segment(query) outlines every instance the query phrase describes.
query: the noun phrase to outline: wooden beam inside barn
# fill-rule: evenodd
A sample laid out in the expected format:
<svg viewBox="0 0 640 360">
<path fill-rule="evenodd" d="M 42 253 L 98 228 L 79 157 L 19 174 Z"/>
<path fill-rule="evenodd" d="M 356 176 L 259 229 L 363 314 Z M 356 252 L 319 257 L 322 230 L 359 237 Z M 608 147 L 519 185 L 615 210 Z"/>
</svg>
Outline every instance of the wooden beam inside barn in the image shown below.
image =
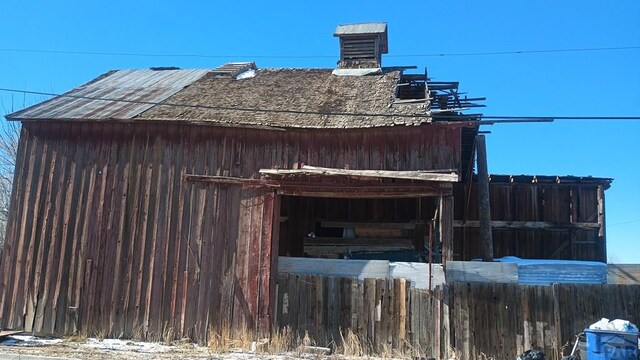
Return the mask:
<svg viewBox="0 0 640 360">
<path fill-rule="evenodd" d="M 582 229 L 586 230 L 599 229 L 600 225 L 597 223 L 586 222 L 566 223 L 562 223 L 538 221 L 491 221 L 491 228 L 496 229 L 519 229 L 542 230 L 544 229 L 549 230 Z M 456 220 L 454 224 L 455 227 L 468 228 L 476 228 L 480 227 L 480 221 L 466 221 Z"/>
</svg>

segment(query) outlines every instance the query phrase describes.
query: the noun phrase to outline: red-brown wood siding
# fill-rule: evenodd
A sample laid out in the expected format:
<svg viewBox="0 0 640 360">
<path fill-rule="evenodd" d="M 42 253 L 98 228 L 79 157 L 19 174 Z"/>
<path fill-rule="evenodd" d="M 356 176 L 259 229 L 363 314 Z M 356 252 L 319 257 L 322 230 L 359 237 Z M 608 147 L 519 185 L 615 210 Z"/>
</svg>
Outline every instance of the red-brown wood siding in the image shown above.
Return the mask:
<svg viewBox="0 0 640 360">
<path fill-rule="evenodd" d="M 1 325 L 6 328 L 21 328 L 46 333 L 64 333 L 78 331 L 88 334 L 106 331 L 111 336 L 145 335 L 149 337 L 172 331 L 176 337 L 188 336 L 206 342 L 209 330 L 225 327 L 265 330 L 270 324 L 273 264 L 272 240 L 274 205 L 279 201 L 272 190 L 185 181 L 185 174 L 257 177 L 259 168 L 297 168 L 305 164 L 336 168 L 407 170 L 460 168 L 460 129 L 434 126 L 377 131 L 273 131 L 158 124 L 66 123 L 24 123 L 21 138 L 2 270 Z"/>
<path fill-rule="evenodd" d="M 581 260 L 600 261 L 606 262 L 606 238 L 599 228 L 584 229 L 571 227 L 577 223 L 600 223 L 603 228 L 604 208 L 599 206 L 599 199 L 604 203 L 603 193 L 597 184 L 538 184 L 516 183 L 490 183 L 491 221 L 540 222 L 558 224 L 556 229 L 534 229 L 496 228 L 492 229 L 494 252 L 495 257 L 514 256 L 525 258 Z M 477 227 L 456 227 L 454 238 L 454 259 L 466 260 L 479 258 L 481 254 L 479 246 L 479 233 Z M 471 193 L 466 192 L 465 184 L 459 183 L 454 187 L 455 208 L 455 221 L 478 221 L 478 196 L 475 183 L 471 188 Z"/>
</svg>

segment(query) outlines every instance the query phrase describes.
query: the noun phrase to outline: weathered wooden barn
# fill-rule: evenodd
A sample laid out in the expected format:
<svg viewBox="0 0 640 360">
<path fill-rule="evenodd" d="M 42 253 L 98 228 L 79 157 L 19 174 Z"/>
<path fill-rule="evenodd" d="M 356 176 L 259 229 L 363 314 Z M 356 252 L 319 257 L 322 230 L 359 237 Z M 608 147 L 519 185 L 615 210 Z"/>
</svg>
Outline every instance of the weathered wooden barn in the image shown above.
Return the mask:
<svg viewBox="0 0 640 360">
<path fill-rule="evenodd" d="M 206 342 L 210 330 L 227 327 L 269 332 L 272 322 L 278 256 L 353 257 L 368 255 L 414 257 L 422 262 L 478 257 L 477 210 L 473 171 L 474 143 L 481 117 L 462 113 L 483 99 L 459 96 L 457 82 L 436 82 L 408 67 L 382 67 L 380 56 L 388 50 L 386 23 L 339 26 L 340 58 L 337 69 L 262 69 L 251 63 L 231 63 L 206 71 L 165 68 L 111 71 L 67 93 L 7 116 L 22 126 L 2 270 L 0 326 L 44 333 L 103 332 L 113 336 L 156 335 L 168 332 Z M 604 192 L 610 179 L 559 177 L 493 176 L 491 183 L 496 255 L 606 260 Z"/>
</svg>

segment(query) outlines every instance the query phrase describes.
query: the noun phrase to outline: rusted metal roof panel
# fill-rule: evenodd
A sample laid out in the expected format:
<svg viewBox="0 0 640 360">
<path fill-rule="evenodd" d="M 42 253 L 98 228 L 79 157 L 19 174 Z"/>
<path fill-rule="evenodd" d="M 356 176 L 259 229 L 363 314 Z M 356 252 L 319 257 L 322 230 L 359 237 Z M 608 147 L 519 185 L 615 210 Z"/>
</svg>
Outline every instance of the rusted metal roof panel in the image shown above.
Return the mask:
<svg viewBox="0 0 640 360">
<path fill-rule="evenodd" d="M 146 69 L 142 70 L 121 70 L 109 72 L 86 84 L 72 90 L 62 95 L 6 116 L 10 120 L 60 119 L 71 120 L 78 119 L 88 120 L 109 119 L 130 119 L 151 108 L 157 103 L 165 100 L 202 77 L 209 71 L 205 69 L 191 70 L 156 70 Z"/>
</svg>

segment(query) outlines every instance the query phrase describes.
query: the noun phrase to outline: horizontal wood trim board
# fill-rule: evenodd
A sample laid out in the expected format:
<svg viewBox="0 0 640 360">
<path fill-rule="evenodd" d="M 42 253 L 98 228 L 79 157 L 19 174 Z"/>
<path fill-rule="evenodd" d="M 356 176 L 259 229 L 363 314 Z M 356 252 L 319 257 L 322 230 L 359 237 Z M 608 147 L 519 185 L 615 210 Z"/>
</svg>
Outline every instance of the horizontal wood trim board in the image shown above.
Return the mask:
<svg viewBox="0 0 640 360">
<path fill-rule="evenodd" d="M 406 248 L 413 248 L 412 239 L 390 238 L 341 238 L 319 237 L 315 238 L 305 238 L 304 241 L 305 246 L 309 245 L 320 246 L 363 246 L 372 246 L 376 245 L 389 247 Z"/>
<path fill-rule="evenodd" d="M 321 221 L 321 227 L 346 228 L 364 228 L 387 229 L 402 229 L 411 230 L 415 229 L 418 224 L 417 222 L 388 223 L 374 223 L 352 222 L 328 221 Z"/>
<path fill-rule="evenodd" d="M 187 174 L 184 178 L 188 181 L 208 183 L 228 184 L 233 185 L 251 186 L 266 187 L 277 187 L 280 186 L 276 183 L 267 181 L 260 179 L 254 179 L 235 177 L 220 176 Z"/>
<path fill-rule="evenodd" d="M 186 174 L 185 180 L 193 182 L 216 184 L 237 185 L 244 188 L 257 187 L 279 188 L 278 194 L 283 195 L 292 195 L 322 197 L 345 197 L 349 198 L 364 197 L 388 197 L 392 198 L 407 197 L 416 197 L 446 195 L 451 195 L 451 190 L 446 186 L 444 191 L 436 190 L 425 191 L 425 185 L 409 184 L 400 186 L 391 184 L 387 186 L 356 183 L 334 183 L 312 182 L 280 182 L 262 179 L 258 179 L 234 177 L 209 175 L 204 175 Z"/>
<path fill-rule="evenodd" d="M 399 246 L 377 245 L 336 245 L 330 246 L 308 245 L 304 245 L 304 252 L 310 255 L 317 256 L 323 256 L 337 254 L 342 254 L 352 252 L 381 252 L 399 250 L 412 250 L 415 248 L 411 245 Z"/>
<path fill-rule="evenodd" d="M 385 178 L 415 180 L 441 182 L 459 182 L 459 176 L 456 172 L 447 173 L 443 173 L 439 171 L 402 171 L 380 170 L 356 170 L 306 166 L 302 166 L 302 169 L 260 169 L 259 173 L 265 175 L 277 176 L 298 175 L 340 176 L 353 177 L 362 177 Z"/>
<path fill-rule="evenodd" d="M 584 222 L 568 223 L 542 222 L 538 221 L 491 221 L 491 227 L 499 229 L 501 228 L 506 229 L 582 229 L 586 230 L 597 229 L 601 226 L 597 223 Z M 479 221 L 468 221 L 464 222 L 460 220 L 456 220 L 454 223 L 454 227 L 469 228 L 476 228 L 480 226 Z"/>
<path fill-rule="evenodd" d="M 277 190 L 277 195 L 298 196 L 309 197 L 332 198 L 359 199 L 372 199 L 395 198 L 409 198 L 430 197 L 434 197 L 442 195 L 442 193 L 434 191 L 418 191 L 408 189 L 404 191 L 391 191 L 387 192 L 381 191 L 341 191 L 343 192 L 316 191 L 286 188 Z"/>
</svg>

